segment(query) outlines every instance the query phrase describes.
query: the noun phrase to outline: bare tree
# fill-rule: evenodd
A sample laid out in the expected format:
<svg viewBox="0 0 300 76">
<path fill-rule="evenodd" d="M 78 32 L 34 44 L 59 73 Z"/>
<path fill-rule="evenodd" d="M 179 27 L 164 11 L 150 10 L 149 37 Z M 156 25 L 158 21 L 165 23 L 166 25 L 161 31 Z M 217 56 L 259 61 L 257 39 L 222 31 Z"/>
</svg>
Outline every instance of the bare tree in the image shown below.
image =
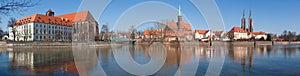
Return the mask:
<svg viewBox="0 0 300 76">
<path fill-rule="evenodd" d="M 284 32 L 278 37 L 281 38 L 286 41 L 295 41 L 297 38 L 297 33 L 295 32 L 284 30 Z"/>
<path fill-rule="evenodd" d="M 229 32 L 226 34 L 231 41 L 234 41 L 234 37 L 235 37 L 233 33 L 231 32 Z"/>
<path fill-rule="evenodd" d="M 159 32 L 158 37 L 162 38 L 163 39 L 164 38 L 163 34 L 163 30 L 165 27 L 167 25 L 161 22 L 156 22 L 155 26 L 155 30 L 156 28 Z"/>
<path fill-rule="evenodd" d="M 109 33 L 108 24 L 107 23 L 103 25 L 101 29 L 100 36 L 101 36 L 100 39 L 101 40 L 107 41 L 109 37 Z"/>
<path fill-rule="evenodd" d="M 12 33 L 14 38 L 14 42 L 16 37 L 16 33 L 17 31 L 15 27 L 13 27 L 13 26 L 16 21 L 16 19 L 12 17 L 11 17 L 8 22 L 7 27 L 11 27 L 12 29 Z"/>
<path fill-rule="evenodd" d="M 12 27 L 13 25 L 17 20 L 13 17 L 9 18 L 9 20 L 7 26 L 8 27 Z"/>
<path fill-rule="evenodd" d="M 131 25 L 129 28 L 130 38 L 133 39 L 135 38 L 136 31 L 137 31 L 135 27 L 133 26 L 135 25 Z"/>
<path fill-rule="evenodd" d="M 37 2 L 30 0 L 0 0 L 0 14 L 3 15 L 9 15 L 11 13 L 18 13 L 24 11 L 28 10 L 27 9 L 27 8 L 35 6 L 40 2 L 38 0 Z"/>
</svg>

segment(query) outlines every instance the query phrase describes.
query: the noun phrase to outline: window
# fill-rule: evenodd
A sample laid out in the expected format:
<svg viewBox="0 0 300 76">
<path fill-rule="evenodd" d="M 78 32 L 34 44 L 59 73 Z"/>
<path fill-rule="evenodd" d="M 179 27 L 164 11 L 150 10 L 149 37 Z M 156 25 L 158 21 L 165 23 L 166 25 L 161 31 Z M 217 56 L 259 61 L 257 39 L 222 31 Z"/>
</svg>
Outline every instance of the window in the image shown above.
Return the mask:
<svg viewBox="0 0 300 76">
<path fill-rule="evenodd" d="M 36 28 L 35 33 L 38 33 L 38 30 Z"/>
</svg>

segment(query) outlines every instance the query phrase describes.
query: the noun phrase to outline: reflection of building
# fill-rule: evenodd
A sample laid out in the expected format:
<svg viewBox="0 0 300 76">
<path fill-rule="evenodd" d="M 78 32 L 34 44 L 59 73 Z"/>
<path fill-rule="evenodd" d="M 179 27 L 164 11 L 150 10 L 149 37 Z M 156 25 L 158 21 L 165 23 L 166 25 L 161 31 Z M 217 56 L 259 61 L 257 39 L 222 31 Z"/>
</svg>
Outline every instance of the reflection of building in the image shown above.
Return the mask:
<svg viewBox="0 0 300 76">
<path fill-rule="evenodd" d="M 12 68 L 17 67 L 21 67 L 19 68 L 25 69 L 31 73 L 35 74 L 38 73 L 52 73 L 57 70 L 61 70 L 66 72 L 77 73 L 77 70 L 75 64 L 73 60 L 73 54 L 71 50 L 72 49 L 37 49 L 39 50 L 33 49 L 27 49 L 21 48 L 23 49 L 13 49 L 13 51 L 9 51 L 9 54 L 10 66 L 12 66 Z"/>
<path fill-rule="evenodd" d="M 248 64 L 248 69 L 252 70 L 250 69 L 252 69 L 253 53 L 254 49 L 253 51 L 253 47 L 249 47 L 235 46 L 231 46 L 233 47 L 229 47 L 234 50 L 229 50 L 229 54 L 231 58 L 232 56 L 233 61 L 241 61 L 242 67 L 244 71 L 246 67 L 246 64 Z"/>
<path fill-rule="evenodd" d="M 86 33 L 82 34 L 83 36 L 81 37 L 85 37 L 93 39 L 95 39 L 90 37 L 91 36 L 97 36 L 98 32 L 98 26 L 97 22 L 93 19 L 93 17 L 88 11 L 78 12 L 56 16 L 54 16 L 54 12 L 52 10 L 48 10 L 45 15 L 41 14 L 36 14 L 22 18 L 21 18 L 14 23 L 14 26 L 9 28 L 9 39 L 14 40 L 14 35 L 17 37 L 15 37 L 17 41 L 34 41 L 53 40 L 61 40 L 66 41 L 71 40 L 72 32 L 75 28 L 74 32 L 77 32 L 83 30 L 87 30 L 88 34 L 91 33 L 95 33 L 97 34 L 87 35 Z M 71 27 L 73 26 L 74 28 Z M 75 36 L 77 35 L 76 33 Z"/>
</svg>

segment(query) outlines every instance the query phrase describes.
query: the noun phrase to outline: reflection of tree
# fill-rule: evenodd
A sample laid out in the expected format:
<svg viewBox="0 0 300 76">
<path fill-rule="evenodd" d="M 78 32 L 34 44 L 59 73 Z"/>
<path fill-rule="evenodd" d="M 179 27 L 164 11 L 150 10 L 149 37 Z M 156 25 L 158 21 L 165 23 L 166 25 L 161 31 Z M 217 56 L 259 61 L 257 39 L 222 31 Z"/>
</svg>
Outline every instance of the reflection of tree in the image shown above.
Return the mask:
<svg viewBox="0 0 300 76">
<path fill-rule="evenodd" d="M 286 56 L 291 57 L 293 55 L 297 54 L 296 53 L 297 48 L 293 47 L 291 47 L 284 45 L 282 49 L 284 57 L 288 57 Z"/>
<path fill-rule="evenodd" d="M 268 56 L 270 56 L 272 50 L 272 46 L 266 46 L 266 51 Z"/>
</svg>

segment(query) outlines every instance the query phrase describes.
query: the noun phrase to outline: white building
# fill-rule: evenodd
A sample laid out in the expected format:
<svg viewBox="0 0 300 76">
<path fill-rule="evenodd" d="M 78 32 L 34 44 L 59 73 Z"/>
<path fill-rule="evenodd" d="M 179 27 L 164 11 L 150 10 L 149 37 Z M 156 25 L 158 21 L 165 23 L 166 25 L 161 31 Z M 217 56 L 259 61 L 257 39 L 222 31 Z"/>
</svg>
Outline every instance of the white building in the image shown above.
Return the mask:
<svg viewBox="0 0 300 76">
<path fill-rule="evenodd" d="M 203 39 L 209 37 L 207 36 L 211 36 L 209 34 L 209 30 L 195 30 L 195 39 Z"/>
<path fill-rule="evenodd" d="M 248 39 L 248 35 L 246 31 L 239 27 L 233 27 L 228 33 L 230 39 L 231 37 L 235 40 L 242 39 Z"/>
<path fill-rule="evenodd" d="M 255 39 L 259 39 L 263 38 L 265 41 L 267 38 L 267 36 L 265 32 L 248 32 L 248 37 L 250 38 L 254 37 Z"/>
<path fill-rule="evenodd" d="M 212 37 L 210 36 L 214 36 L 216 35 L 212 32 L 208 30 L 195 30 L 195 35 L 194 33 L 195 39 L 203 41 L 207 41 Z"/>
<path fill-rule="evenodd" d="M 54 12 L 52 10 L 48 10 L 45 15 L 40 14 L 36 14 L 22 18 L 21 18 L 15 22 L 15 24 L 11 27 L 9 27 L 9 39 L 14 41 L 14 37 L 16 41 L 69 41 L 72 39 L 73 27 L 73 23 L 82 22 L 83 22 L 91 18 L 85 18 L 88 16 L 90 17 L 89 12 L 87 11 L 71 13 L 72 14 L 66 14 L 58 16 L 54 16 Z M 98 29 L 98 28 L 93 27 L 93 28 Z"/>
</svg>

